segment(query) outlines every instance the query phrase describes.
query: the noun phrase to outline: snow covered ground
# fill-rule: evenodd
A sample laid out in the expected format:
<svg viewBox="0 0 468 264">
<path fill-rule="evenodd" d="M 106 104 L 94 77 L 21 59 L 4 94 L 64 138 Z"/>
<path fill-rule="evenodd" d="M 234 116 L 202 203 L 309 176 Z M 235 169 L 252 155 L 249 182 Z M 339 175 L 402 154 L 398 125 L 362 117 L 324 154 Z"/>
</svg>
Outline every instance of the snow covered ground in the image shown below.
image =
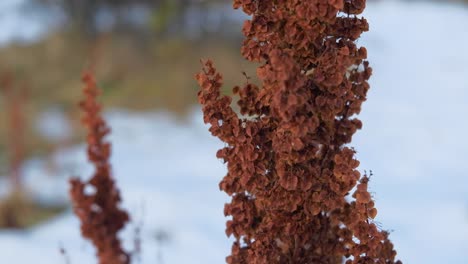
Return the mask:
<svg viewBox="0 0 468 264">
<path fill-rule="evenodd" d="M 379 211 L 377 219 L 385 229 L 393 230 L 391 237 L 404 263 L 442 264 L 465 264 L 468 260 L 468 145 L 466 138 L 468 109 L 468 8 L 440 4 L 383 1 L 369 4 L 365 15 L 371 23 L 371 32 L 365 34 L 359 42 L 367 47 L 374 70 L 368 102 L 364 106 L 361 115 L 365 127 L 357 135 L 352 145 L 357 148 L 362 170 L 372 170 L 374 174 L 371 184 Z M 198 110 L 187 122 L 178 122 L 165 113 L 136 113 L 114 110 L 106 114 L 113 129 L 110 139 L 113 143 L 113 161 L 114 174 L 123 193 L 124 205 L 131 213 L 134 220 L 122 235 L 128 249 L 132 248 L 135 226 L 142 226 L 143 254 L 139 263 L 176 264 L 222 264 L 231 246 L 224 234 L 223 204 L 228 198 L 218 190 L 218 183 L 225 172 L 224 164 L 215 158 L 215 152 L 223 144 L 210 136 Z M 33 264 L 52 264 L 67 263 L 59 252 L 60 246 L 65 249 L 72 263 L 95 263 L 93 247 L 79 236 L 78 220 L 68 212 L 56 219 L 26 232 L 0 231 L 1 263 Z M 47 202 L 67 199 L 67 177 L 71 175 L 89 176 L 92 170 L 87 164 L 83 145 L 59 152 L 54 157 L 60 169 L 51 176 L 42 160 L 31 160 L 25 168 L 29 186 L 34 195 Z M 162 229 L 170 237 L 162 246 L 155 237 Z"/>
</svg>

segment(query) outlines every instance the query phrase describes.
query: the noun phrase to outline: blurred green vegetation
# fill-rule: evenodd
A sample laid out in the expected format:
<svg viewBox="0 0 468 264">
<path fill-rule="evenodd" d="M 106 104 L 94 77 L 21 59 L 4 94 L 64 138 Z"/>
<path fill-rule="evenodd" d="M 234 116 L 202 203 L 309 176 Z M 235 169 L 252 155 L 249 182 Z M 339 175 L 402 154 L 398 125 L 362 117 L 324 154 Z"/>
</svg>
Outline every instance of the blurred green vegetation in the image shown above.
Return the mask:
<svg viewBox="0 0 468 264">
<path fill-rule="evenodd" d="M 39 114 L 52 106 L 61 108 L 73 123 L 75 132 L 80 132 L 79 122 L 78 101 L 82 99 L 80 78 L 82 73 L 90 64 L 94 64 L 96 76 L 102 92 L 101 99 L 105 109 L 124 108 L 143 111 L 166 110 L 182 116 L 195 105 L 198 88 L 193 76 L 201 69 L 200 58 L 213 58 L 217 66 L 224 74 L 227 92 L 235 85 L 244 80 L 242 71 L 253 72 L 254 67 L 242 59 L 239 52 L 241 41 L 240 37 L 227 39 L 208 37 L 192 41 L 182 37 L 158 38 L 146 38 L 144 42 L 124 34 L 110 33 L 103 34 L 91 42 L 77 33 L 67 32 L 60 32 L 51 35 L 39 42 L 26 45 L 15 44 L 0 49 L 0 69 L 12 72 L 14 81 L 27 84 L 27 97 L 23 108 L 27 121 L 27 127 L 25 143 L 28 154 L 39 154 L 48 152 L 53 146 L 38 134 L 34 126 Z M 6 130 L 7 111 L 0 111 L 0 134 L 1 140 L 0 153 L 4 152 L 5 144 L 8 140 Z M 5 97 L 1 96 L 0 107 L 4 105 Z M 75 133 L 74 138 L 79 137 L 80 133 Z"/>
</svg>

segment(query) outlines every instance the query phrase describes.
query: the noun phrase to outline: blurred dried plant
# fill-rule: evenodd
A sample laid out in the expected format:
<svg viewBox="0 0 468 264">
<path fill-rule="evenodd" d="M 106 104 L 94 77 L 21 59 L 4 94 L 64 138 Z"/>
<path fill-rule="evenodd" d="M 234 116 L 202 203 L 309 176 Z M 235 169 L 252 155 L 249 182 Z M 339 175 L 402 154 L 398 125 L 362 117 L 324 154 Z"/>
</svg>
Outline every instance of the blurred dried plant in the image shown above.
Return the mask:
<svg viewBox="0 0 468 264">
<path fill-rule="evenodd" d="M 100 264 L 126 264 L 130 263 L 130 256 L 122 247 L 120 239 L 118 237 L 118 233 L 125 225 L 129 220 L 129 216 L 126 211 L 119 208 L 121 200 L 119 192 L 111 175 L 111 170 L 109 159 L 111 152 L 111 145 L 103 139 L 111 131 L 101 116 L 101 107 L 96 99 L 99 93 L 96 83 L 92 74 L 88 72 L 83 75 L 85 100 L 80 103 L 80 106 L 84 112 L 84 116 L 82 122 L 88 130 L 87 139 L 88 147 L 87 151 L 89 161 L 95 166 L 95 171 L 90 180 L 84 182 L 75 178 L 70 181 L 71 185 L 70 195 L 73 203 L 75 213 L 79 218 L 81 222 L 81 231 L 83 236 L 92 241 L 97 250 L 98 259 Z"/>
<path fill-rule="evenodd" d="M 21 192 L 21 169 L 25 155 L 24 136 L 25 124 L 26 122 L 23 111 L 27 95 L 26 92 L 26 86 L 16 83 L 15 87 L 13 74 L 10 72 L 4 72 L 1 77 L 1 90 L 4 95 L 8 121 L 6 127 L 8 128 L 7 135 L 7 140 L 9 156 L 9 175 L 13 189 L 13 192 Z"/>
<path fill-rule="evenodd" d="M 12 72 L 6 71 L 2 73 L 0 84 L 6 107 L 5 108 L 7 120 L 6 124 L 7 132 L 7 142 L 6 142 L 8 157 L 8 171 L 11 188 L 10 192 L 6 198 L 0 202 L 0 226 L 7 228 L 18 228 L 22 227 L 21 220 L 21 215 L 25 215 L 26 210 L 27 198 L 23 193 L 21 172 L 25 154 L 24 142 L 25 120 L 23 111 L 26 99 L 26 88 L 15 83 L 14 76 Z"/>
</svg>

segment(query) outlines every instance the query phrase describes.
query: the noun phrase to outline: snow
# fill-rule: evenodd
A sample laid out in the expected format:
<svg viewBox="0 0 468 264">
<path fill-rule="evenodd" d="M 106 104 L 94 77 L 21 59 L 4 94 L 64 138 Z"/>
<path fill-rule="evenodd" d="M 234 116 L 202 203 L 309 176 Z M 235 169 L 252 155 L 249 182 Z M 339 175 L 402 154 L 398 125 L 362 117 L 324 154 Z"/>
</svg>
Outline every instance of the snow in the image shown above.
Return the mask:
<svg viewBox="0 0 468 264">
<path fill-rule="evenodd" d="M 368 47 L 370 61 L 374 69 L 369 96 L 361 115 L 365 127 L 355 138 L 354 143 L 359 152 L 358 157 L 361 161 L 361 168 L 374 171 L 375 176 L 372 181 L 379 211 L 379 220 L 385 228 L 394 230 L 391 236 L 402 259 L 407 263 L 465 263 L 468 258 L 468 181 L 466 173 L 468 169 L 468 143 L 464 139 L 468 126 L 464 118 L 468 113 L 468 83 L 466 79 L 468 72 L 468 28 L 468 9 L 464 6 L 429 3 L 411 3 L 390 2 L 370 5 L 365 15 L 369 20 L 372 31 L 363 37 L 362 43 Z"/>
<path fill-rule="evenodd" d="M 72 132 L 72 128 L 70 122 L 65 115 L 62 110 L 58 107 L 50 107 L 40 114 L 36 121 L 35 125 L 35 129 L 39 132 L 39 134 L 50 142 L 60 143 L 68 140 Z"/>
<path fill-rule="evenodd" d="M 42 38 L 47 33 L 63 20 L 58 9 L 56 8 L 51 8 L 46 11 L 42 10 L 37 13 L 29 12 L 28 7 L 28 0 L 2 0 L 0 3 L 0 24 L 2 25 L 2 29 L 0 32 L 0 46 L 4 46 L 13 43 L 28 43 L 36 41 Z"/>
<path fill-rule="evenodd" d="M 468 9 L 454 5 L 414 2 L 381 1 L 369 3 L 365 16 L 371 24 L 371 32 L 365 34 L 360 43 L 368 48 L 370 61 L 374 69 L 369 96 L 360 116 L 365 126 L 355 137 L 352 145 L 357 149 L 362 171 L 374 171 L 370 187 L 374 194 L 379 212 L 377 220 L 384 229 L 392 230 L 391 237 L 404 263 L 441 263 L 464 264 L 468 257 L 468 142 L 465 138 L 468 125 L 464 118 L 468 115 L 468 51 Z M 106 116 L 113 130 L 110 140 L 113 144 L 113 170 L 123 194 L 124 206 L 133 215 L 133 221 L 122 234 L 127 249 L 132 249 L 135 225 L 142 228 L 142 250 L 141 263 L 166 263 L 170 264 L 193 263 L 214 264 L 225 263 L 224 258 L 229 253 L 231 241 L 225 237 L 223 207 L 228 198 L 218 189 L 218 183 L 225 173 L 225 167 L 214 155 L 223 144 L 209 134 L 198 109 L 186 122 L 178 121 L 167 113 L 136 113 L 120 110 L 111 110 Z M 0 245 L 3 262 L 49 264 L 66 263 L 58 250 L 63 246 L 72 263 L 96 263 L 92 246 L 80 237 L 78 220 L 69 211 L 59 217 L 28 231 L 0 231 Z M 45 202 L 67 200 L 67 177 L 73 175 L 88 177 L 92 171 L 86 161 L 84 144 L 58 152 L 53 157 L 59 168 L 53 173 L 48 170 L 44 160 L 32 160 L 24 167 L 30 194 Z M 156 233 L 165 231 L 170 238 L 163 245 L 157 244 Z M 158 252 L 162 253 L 163 262 L 159 260 Z"/>
</svg>

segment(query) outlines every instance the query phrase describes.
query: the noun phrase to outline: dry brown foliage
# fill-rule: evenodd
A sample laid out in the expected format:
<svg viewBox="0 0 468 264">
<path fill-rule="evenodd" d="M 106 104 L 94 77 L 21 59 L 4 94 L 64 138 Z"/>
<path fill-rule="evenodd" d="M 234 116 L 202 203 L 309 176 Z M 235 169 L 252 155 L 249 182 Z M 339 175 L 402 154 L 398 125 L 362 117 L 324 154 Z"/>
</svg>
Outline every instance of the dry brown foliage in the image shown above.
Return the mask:
<svg viewBox="0 0 468 264">
<path fill-rule="evenodd" d="M 82 122 L 88 130 L 87 140 L 88 146 L 87 152 L 89 161 L 94 165 L 95 169 L 94 175 L 89 181 L 83 182 L 78 179 L 73 179 L 70 181 L 71 185 L 70 195 L 73 203 L 75 213 L 79 218 L 81 222 L 81 231 L 83 236 L 92 241 L 97 250 L 98 259 L 100 264 L 126 264 L 130 263 L 130 256 L 122 247 L 117 234 L 129 220 L 129 216 L 126 211 L 119 208 L 121 200 L 119 192 L 111 175 L 111 170 L 109 160 L 111 149 L 110 143 L 106 142 L 103 138 L 111 131 L 101 116 L 101 107 L 96 100 L 99 92 L 93 76 L 89 73 L 85 73 L 83 77 L 85 100 L 79 104 L 84 112 L 84 116 Z"/>
<path fill-rule="evenodd" d="M 23 163 L 25 155 L 24 136 L 25 124 L 26 122 L 24 114 L 24 109 L 26 98 L 26 86 L 15 83 L 13 74 L 9 72 L 4 72 L 1 77 L 1 91 L 3 92 L 5 99 L 8 122 L 7 126 L 8 130 L 8 138 L 9 162 L 9 174 L 12 185 L 14 189 L 13 192 L 21 192 L 21 167 Z"/>
<path fill-rule="evenodd" d="M 241 87 L 235 87 L 232 92 L 239 97 L 240 117 L 231 107 L 231 97 L 221 95 L 222 77 L 215 69 L 211 61 L 205 62 L 203 71 L 196 76 L 201 88 L 198 101 L 203 105 L 204 121 L 211 125 L 210 132 L 226 143 L 226 147 L 218 151 L 217 156 L 227 162 L 228 172 L 219 187 L 233 198 L 225 207 L 225 215 L 232 217 L 227 223 L 226 234 L 237 238 L 227 262 L 231 264 L 311 263 L 316 264 L 363 263 L 402 263 L 395 260 L 396 252 L 388 238 L 388 233 L 379 229 L 373 220 L 378 214 L 368 188 L 368 177 L 357 170 L 359 163 L 355 158 L 355 150 L 347 146 L 355 132 L 362 127 L 361 121 L 355 117 L 360 111 L 369 87 L 368 80 L 371 74 L 366 48 L 357 46 L 355 42 L 368 27 L 367 21 L 359 16 L 365 8 L 366 0 L 294 0 L 280 1 L 234 0 L 234 8 L 240 8 L 252 18 L 244 23 L 243 30 L 245 37 L 241 52 L 247 60 L 261 63 L 256 73 L 262 83 L 260 87 L 248 82 Z"/>
</svg>

